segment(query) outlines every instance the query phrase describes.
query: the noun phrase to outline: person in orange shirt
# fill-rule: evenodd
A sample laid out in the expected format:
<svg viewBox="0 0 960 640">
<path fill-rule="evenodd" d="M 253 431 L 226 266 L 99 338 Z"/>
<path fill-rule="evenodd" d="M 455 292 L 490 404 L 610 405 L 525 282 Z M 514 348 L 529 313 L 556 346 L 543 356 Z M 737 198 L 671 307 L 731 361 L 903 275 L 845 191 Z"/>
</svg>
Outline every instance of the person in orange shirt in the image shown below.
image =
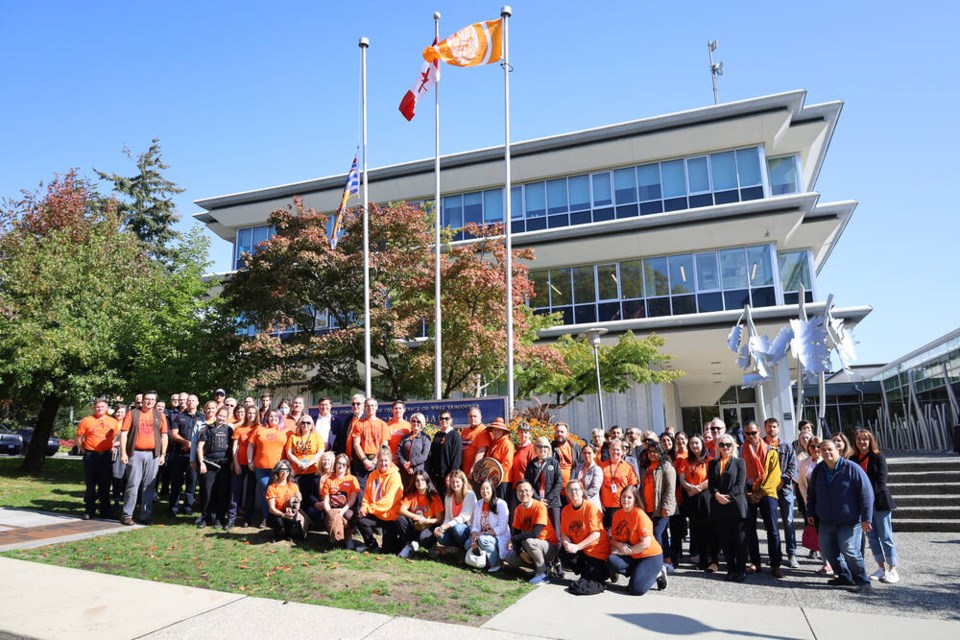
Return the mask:
<svg viewBox="0 0 960 640">
<path fill-rule="evenodd" d="M 632 595 L 643 595 L 656 583 L 661 591 L 667 588 L 667 572 L 664 566 L 662 548 L 653 535 L 653 523 L 639 506 L 640 495 L 636 487 L 627 487 L 621 494 L 621 508 L 614 516 L 611 532 L 611 554 L 608 559 L 608 567 L 614 580 L 621 574 L 629 578 L 628 589 Z"/>
<path fill-rule="evenodd" d="M 562 509 L 561 518 L 560 557 L 562 565 L 580 576 L 579 580 L 570 586 L 573 591 L 579 593 L 601 593 L 604 589 L 604 584 L 609 576 L 607 562 L 610 552 L 610 541 L 604 528 L 600 510 L 592 503 L 584 499 L 583 486 L 579 480 L 571 480 L 566 489 L 568 504 Z"/>
<path fill-rule="evenodd" d="M 482 423 L 482 417 L 479 407 L 471 406 L 467 415 L 468 425 L 462 429 L 460 433 L 463 450 L 461 468 L 470 478 L 474 464 L 485 456 L 489 441 L 489 435 L 486 431 L 486 427 Z"/>
<path fill-rule="evenodd" d="M 500 463 L 503 473 L 502 480 L 497 488 L 497 496 L 505 501 L 511 492 L 512 486 L 509 482 L 509 474 L 512 469 L 515 453 L 515 449 L 509 434 L 509 429 L 502 418 L 498 417 L 486 428 L 489 435 L 489 445 L 484 455 Z"/>
<path fill-rule="evenodd" d="M 690 525 L 690 547 L 691 561 L 701 569 L 706 570 L 712 567 L 712 572 L 717 570 L 717 545 L 710 522 L 710 497 L 707 474 L 709 461 L 707 457 L 705 442 L 699 434 L 690 437 L 687 447 L 688 456 L 676 465 L 677 485 L 684 495 L 681 508 Z"/>
<path fill-rule="evenodd" d="M 318 466 L 319 460 L 325 449 L 320 435 L 315 431 L 313 418 L 307 413 L 301 413 L 297 421 L 295 430 L 288 433 L 284 453 L 294 472 L 295 478 L 305 503 L 312 504 L 319 498 L 318 476 Z"/>
<path fill-rule="evenodd" d="M 297 484 L 291 481 L 291 465 L 285 460 L 281 460 L 276 464 L 271 473 L 269 485 L 266 490 L 266 501 L 268 509 L 267 523 L 274 533 L 273 541 L 278 542 L 283 539 L 303 540 L 307 536 L 303 526 L 303 517 L 298 510 L 302 499 Z"/>
<path fill-rule="evenodd" d="M 554 457 L 558 460 L 563 479 L 564 488 L 572 477 L 576 477 L 576 473 L 583 464 L 582 453 L 580 446 L 569 439 L 569 427 L 566 423 L 558 422 L 555 428 L 555 438 L 552 444 Z"/>
<path fill-rule="evenodd" d="M 416 471 L 402 498 L 400 512 L 397 522 L 401 542 L 406 544 L 399 554 L 400 558 L 407 558 L 421 547 L 432 549 L 438 540 L 434 534 L 434 527 L 443 520 L 444 506 L 439 494 L 426 473 L 422 471 Z"/>
<path fill-rule="evenodd" d="M 286 444 L 286 435 L 280 432 L 279 428 L 282 423 L 282 417 L 279 411 L 273 410 L 268 413 L 267 423 L 256 428 L 250 437 L 247 447 L 248 468 L 255 474 L 258 489 L 256 504 L 260 506 L 262 519 L 260 523 L 261 527 L 266 526 L 268 511 L 265 495 L 273 469 L 283 456 L 283 450 Z M 251 515 L 247 520 L 253 520 Z"/>
<path fill-rule="evenodd" d="M 300 419 L 305 413 L 305 402 L 303 396 L 297 396 L 292 400 L 290 407 L 290 412 L 284 416 L 281 431 L 288 432 L 295 432 Z"/>
<path fill-rule="evenodd" d="M 156 409 L 157 394 L 154 390 L 142 394 L 142 407 L 131 411 L 125 416 L 120 435 L 120 454 L 122 462 L 127 465 L 123 509 L 122 524 L 129 526 L 133 524 L 133 516 L 141 486 L 143 491 L 140 515 L 140 523 L 146 525 L 151 523 L 153 503 L 156 496 L 156 478 L 158 467 L 164 463 L 168 441 L 166 417 Z"/>
<path fill-rule="evenodd" d="M 630 464 L 623 460 L 623 447 L 621 441 L 615 439 L 608 442 L 608 449 L 610 453 L 610 459 L 601 463 L 600 467 L 603 475 L 603 480 L 600 491 L 600 497 L 604 512 L 603 517 L 604 526 L 609 529 L 613 515 L 620 507 L 619 495 L 622 490 L 629 486 L 635 486 L 639 483 L 639 479 Z"/>
<path fill-rule="evenodd" d="M 536 450 L 531 439 L 531 427 L 527 422 L 522 422 L 517 429 L 518 444 L 515 452 L 513 464 L 508 477 L 511 484 L 515 488 L 519 486 L 520 481 L 524 479 L 526 469 L 530 461 L 537 456 Z M 510 497 L 509 503 L 511 507 L 511 512 L 515 509 L 518 503 L 518 497 L 515 491 Z"/>
<path fill-rule="evenodd" d="M 356 526 L 364 541 L 365 546 L 357 547 L 358 552 L 369 549 L 373 553 L 380 550 L 373 534 L 374 529 L 380 527 L 383 533 L 382 552 L 391 554 L 399 552 L 399 529 L 396 521 L 399 515 L 403 491 L 398 468 L 392 464 L 392 453 L 385 443 L 377 453 L 375 469 L 369 475 L 367 484 L 364 490 L 364 497 L 356 522 Z"/>
<path fill-rule="evenodd" d="M 254 472 L 249 468 L 248 447 L 251 437 L 260 424 L 259 417 L 259 410 L 254 407 L 245 407 L 245 421 L 233 429 L 233 439 L 231 489 L 234 502 L 241 510 L 243 514 L 239 522 L 240 526 L 244 526 L 253 519 L 256 494 L 255 487 L 256 481 Z"/>
<path fill-rule="evenodd" d="M 507 554 L 502 561 L 505 565 L 516 568 L 524 564 L 532 564 L 534 568 L 534 575 L 528 582 L 533 585 L 549 582 L 548 568 L 553 562 L 559 550 L 557 535 L 551 524 L 546 506 L 541 502 L 533 499 L 534 492 L 532 484 L 524 479 L 515 486 L 518 502 L 513 519 L 511 540 L 507 548 Z"/>
<path fill-rule="evenodd" d="M 377 467 L 376 458 L 381 445 L 388 445 L 389 439 L 389 426 L 376 415 L 378 407 L 377 401 L 371 397 L 364 400 L 364 414 L 353 423 L 348 438 L 348 455 L 352 455 L 352 471 L 360 483 L 361 487 L 365 488 L 368 475 Z"/>
<path fill-rule="evenodd" d="M 345 454 L 338 454 L 335 459 L 334 466 L 334 473 L 326 478 L 323 482 L 320 489 L 323 501 L 323 510 L 325 515 L 323 522 L 331 542 L 341 542 L 346 539 L 347 549 L 353 549 L 352 528 L 350 524 L 358 510 L 359 499 L 362 494 L 357 479 L 349 473 L 349 460 Z"/>
<path fill-rule="evenodd" d="M 83 467 L 85 488 L 84 501 L 85 508 L 83 519 L 87 521 L 97 514 L 99 504 L 99 517 L 104 518 L 110 517 L 110 486 L 112 474 L 112 463 L 113 442 L 119 431 L 119 426 L 116 420 L 107 413 L 108 405 L 105 400 L 99 399 L 94 402 L 93 414 L 81 420 L 77 429 L 77 444 L 83 456 Z"/>
<path fill-rule="evenodd" d="M 404 436 L 410 433 L 411 429 L 411 423 L 404 419 L 405 409 L 405 403 L 401 400 L 395 400 L 392 406 L 392 416 L 387 423 L 389 430 L 389 438 L 388 443 L 394 459 L 394 464 L 399 465 L 399 459 L 398 450 L 400 442 Z"/>
</svg>

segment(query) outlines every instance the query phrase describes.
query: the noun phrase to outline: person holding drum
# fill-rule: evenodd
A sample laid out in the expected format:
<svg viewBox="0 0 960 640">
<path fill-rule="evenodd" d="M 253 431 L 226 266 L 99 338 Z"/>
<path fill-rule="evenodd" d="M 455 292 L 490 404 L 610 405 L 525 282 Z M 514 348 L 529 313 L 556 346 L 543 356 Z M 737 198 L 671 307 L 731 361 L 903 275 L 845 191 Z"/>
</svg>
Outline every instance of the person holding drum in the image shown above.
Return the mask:
<svg viewBox="0 0 960 640">
<path fill-rule="evenodd" d="M 500 481 L 497 487 L 497 497 L 507 501 L 511 487 L 508 474 L 512 468 L 515 452 L 515 448 L 509 434 L 509 429 L 502 418 L 497 417 L 487 427 L 490 443 L 486 452 L 486 457 L 474 464 L 481 464 L 486 460 L 493 460 L 499 463 Z"/>
</svg>

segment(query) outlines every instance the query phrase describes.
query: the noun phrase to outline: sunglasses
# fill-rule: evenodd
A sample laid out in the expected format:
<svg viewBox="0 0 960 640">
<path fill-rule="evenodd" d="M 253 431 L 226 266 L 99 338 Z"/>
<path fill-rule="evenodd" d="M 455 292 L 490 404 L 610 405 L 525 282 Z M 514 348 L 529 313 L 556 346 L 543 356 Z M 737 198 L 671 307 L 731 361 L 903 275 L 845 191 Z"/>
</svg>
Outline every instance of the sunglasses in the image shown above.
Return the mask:
<svg viewBox="0 0 960 640">
<path fill-rule="evenodd" d="M 443 417 L 440 417 L 440 420 L 443 421 L 451 421 L 452 419 L 451 417 L 447 416 Z"/>
<path fill-rule="evenodd" d="M 537 445 L 536 448 L 539 449 L 549 449 L 552 448 L 548 445 Z"/>
<path fill-rule="evenodd" d="M 721 429 L 720 427 L 712 427 L 708 430 L 713 431 L 717 432 L 722 430 Z"/>
<path fill-rule="evenodd" d="M 423 423 L 419 420 L 418 420 L 415 419 L 410 421 L 411 424 L 421 424 Z"/>
<path fill-rule="evenodd" d="M 745 431 L 743 432 L 745 436 L 753 436 L 758 435 L 759 432 L 757 431 Z"/>
<path fill-rule="evenodd" d="M 360 406 L 363 404 L 360 402 L 354 402 L 350 404 L 352 405 L 350 406 Z"/>
<path fill-rule="evenodd" d="M 718 445 L 721 448 L 727 449 L 732 448 L 733 445 L 730 443 L 722 443 Z"/>
</svg>

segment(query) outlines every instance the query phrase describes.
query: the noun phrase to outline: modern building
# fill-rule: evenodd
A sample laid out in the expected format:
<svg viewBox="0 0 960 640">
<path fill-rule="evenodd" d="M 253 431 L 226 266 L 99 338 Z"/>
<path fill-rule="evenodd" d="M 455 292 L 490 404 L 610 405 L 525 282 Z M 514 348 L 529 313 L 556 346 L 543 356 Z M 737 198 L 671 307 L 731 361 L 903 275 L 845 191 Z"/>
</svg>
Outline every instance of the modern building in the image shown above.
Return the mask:
<svg viewBox="0 0 960 640">
<path fill-rule="evenodd" d="M 598 325 L 609 330 L 603 339 L 612 342 L 628 329 L 641 336 L 654 332 L 666 339 L 665 352 L 674 355 L 672 366 L 687 373 L 674 384 L 639 386 L 627 393 L 603 396 L 606 425 L 681 426 L 691 431 L 718 414 L 730 423 L 773 415 L 781 419 L 788 434 L 794 427 L 789 367 L 782 365 L 763 387 L 765 406 L 758 406 L 756 389 L 741 387 L 742 375 L 725 341 L 748 303 L 759 331 L 773 337 L 790 318 L 797 318 L 799 291 L 804 289 L 807 313 L 821 313 L 827 293 L 819 288 L 816 277 L 837 245 L 856 207 L 856 201 L 822 203 L 815 187 L 843 105 L 837 102 L 805 106 L 806 91 L 794 91 L 511 144 L 514 246 L 535 248 L 537 258 L 529 267 L 538 292 L 533 307 L 562 314 L 563 324 L 543 333 L 545 340 Z M 198 200 L 205 211 L 194 216 L 234 246 L 236 259 L 272 233 L 266 223 L 269 212 L 300 196 L 317 211 L 333 211 L 338 206 L 345 175 L 336 176 Z M 457 230 L 467 223 L 504 222 L 503 146 L 448 155 L 441 158 L 442 222 Z M 434 159 L 425 159 L 369 170 L 370 195 L 373 202 L 433 200 Z M 596 399 L 566 408 L 564 417 L 581 432 L 599 424 Z M 836 308 L 834 314 L 853 327 L 872 310 L 868 305 Z M 455 241 L 471 241 L 462 230 Z"/>
</svg>

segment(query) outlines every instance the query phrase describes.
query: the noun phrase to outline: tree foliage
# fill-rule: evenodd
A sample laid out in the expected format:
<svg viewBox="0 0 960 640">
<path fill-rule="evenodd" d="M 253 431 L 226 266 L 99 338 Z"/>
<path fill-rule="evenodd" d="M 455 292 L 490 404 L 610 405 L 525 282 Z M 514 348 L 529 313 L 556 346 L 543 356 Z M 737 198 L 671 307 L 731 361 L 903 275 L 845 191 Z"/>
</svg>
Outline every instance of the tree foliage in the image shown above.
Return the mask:
<svg viewBox="0 0 960 640">
<path fill-rule="evenodd" d="M 267 386 L 305 381 L 316 390 L 348 391 L 363 388 L 363 323 L 362 218 L 356 210 L 346 213 L 343 235 L 334 251 L 325 234 L 327 217 L 307 208 L 298 199 L 290 207 L 272 212 L 269 220 L 277 234 L 259 247 L 225 286 L 224 294 L 232 311 L 249 322 L 252 332 L 243 349 L 260 370 L 253 382 Z M 432 395 L 434 355 L 430 340 L 421 340 L 432 335 L 434 300 L 431 219 L 422 209 L 404 203 L 383 207 L 372 205 L 370 211 L 371 352 L 376 385 L 393 397 L 427 397 Z M 500 375 L 505 358 L 504 257 L 502 245 L 489 237 L 498 231 L 473 229 L 481 237 L 474 243 L 457 247 L 442 256 L 443 362 L 443 396 L 459 390 L 472 390 Z M 523 258 L 532 258 L 532 252 L 517 251 L 514 264 L 515 328 L 518 357 L 550 357 L 542 348 L 531 346 L 537 328 L 522 308 L 523 299 L 532 292 Z"/>
<path fill-rule="evenodd" d="M 173 243 L 180 239 L 180 234 L 172 227 L 179 219 L 172 197 L 184 191 L 161 173 L 169 167 L 162 160 L 159 140 L 154 137 L 148 150 L 138 155 L 135 161 L 138 173 L 130 178 L 118 174 L 96 171 L 100 178 L 112 184 L 114 194 L 119 198 L 117 208 L 123 222 L 144 244 L 152 257 L 170 265 L 174 258 Z M 124 154 L 133 160 L 133 153 L 127 148 Z"/>
<path fill-rule="evenodd" d="M 576 339 L 570 335 L 561 335 L 553 346 L 560 355 L 565 366 L 560 368 L 546 365 L 541 361 L 532 361 L 522 366 L 516 377 L 519 398 L 529 398 L 540 395 L 551 395 L 555 401 L 544 405 L 546 409 L 553 410 L 561 408 L 576 400 L 581 400 L 584 395 L 597 393 L 596 364 L 592 346 L 586 341 Z M 672 357 L 659 351 L 665 340 L 654 334 L 639 339 L 629 331 L 622 335 L 615 346 L 600 345 L 598 352 L 602 389 L 606 392 L 623 392 L 634 384 L 656 384 L 670 382 L 684 375 L 682 371 L 663 368 Z"/>
</svg>

